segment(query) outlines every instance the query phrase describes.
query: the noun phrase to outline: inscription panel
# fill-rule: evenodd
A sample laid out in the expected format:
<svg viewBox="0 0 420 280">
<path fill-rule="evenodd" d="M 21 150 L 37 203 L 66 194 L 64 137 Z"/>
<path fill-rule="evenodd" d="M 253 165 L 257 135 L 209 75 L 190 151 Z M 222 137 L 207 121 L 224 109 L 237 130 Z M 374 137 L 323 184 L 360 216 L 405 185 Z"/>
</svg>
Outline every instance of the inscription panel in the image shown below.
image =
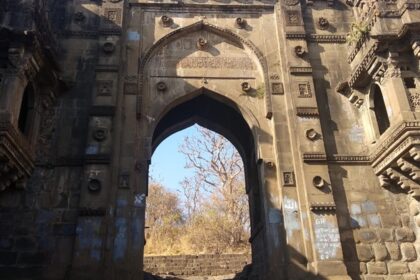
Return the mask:
<svg viewBox="0 0 420 280">
<path fill-rule="evenodd" d="M 324 216 L 318 216 L 315 220 L 315 231 L 314 229 L 315 237 L 315 243 L 318 256 L 320 260 L 328 260 L 337 258 L 337 252 L 341 246 L 340 241 L 340 235 L 337 227 L 333 225 L 329 220 L 328 222 L 328 217 Z"/>
<path fill-rule="evenodd" d="M 179 68 L 197 68 L 228 69 L 239 69 L 254 70 L 255 67 L 251 59 L 247 57 L 187 57 L 182 59 L 175 65 Z"/>
</svg>

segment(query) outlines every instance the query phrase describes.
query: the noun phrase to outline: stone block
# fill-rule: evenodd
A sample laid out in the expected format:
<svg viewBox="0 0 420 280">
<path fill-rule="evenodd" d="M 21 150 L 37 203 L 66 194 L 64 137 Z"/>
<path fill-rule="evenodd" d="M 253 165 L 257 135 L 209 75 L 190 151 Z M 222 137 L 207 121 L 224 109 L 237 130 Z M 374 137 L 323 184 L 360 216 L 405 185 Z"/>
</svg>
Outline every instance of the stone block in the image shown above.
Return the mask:
<svg viewBox="0 0 420 280">
<path fill-rule="evenodd" d="M 54 235 L 68 236 L 72 236 L 76 234 L 76 224 L 70 223 L 59 223 L 54 225 L 53 229 Z"/>
<path fill-rule="evenodd" d="M 416 238 L 415 235 L 415 233 L 410 228 L 406 227 L 401 227 L 403 228 L 397 228 L 395 231 L 396 240 L 402 242 L 414 242 Z"/>
<path fill-rule="evenodd" d="M 393 275 L 396 274 L 403 274 L 409 272 L 407 263 L 403 262 L 389 262 L 388 264 L 388 268 L 389 274 Z"/>
<path fill-rule="evenodd" d="M 394 233 L 393 229 L 378 229 L 377 233 L 380 241 L 383 242 L 390 242 L 394 240 Z"/>
<path fill-rule="evenodd" d="M 367 272 L 367 266 L 365 262 L 359 262 L 359 266 L 360 274 L 366 274 Z"/>
<path fill-rule="evenodd" d="M 11 248 L 13 246 L 13 242 L 12 238 L 8 237 L 4 237 L 0 236 L 0 249 L 6 249 L 6 250 Z"/>
<path fill-rule="evenodd" d="M 367 226 L 367 222 L 364 216 L 362 215 L 352 215 L 351 217 L 350 224 L 352 228 L 358 228 L 365 227 Z"/>
<path fill-rule="evenodd" d="M 378 214 L 371 214 L 367 215 L 367 217 L 368 223 L 370 227 L 381 227 L 381 223 L 380 218 Z"/>
<path fill-rule="evenodd" d="M 387 276 L 386 279 L 387 280 L 404 280 L 404 276 L 402 275 L 389 275 L 391 276 Z"/>
<path fill-rule="evenodd" d="M 414 261 L 416 262 L 409 263 L 409 268 L 411 272 L 416 273 L 420 273 L 420 261 Z"/>
<path fill-rule="evenodd" d="M 63 214 L 62 218 L 63 222 L 68 223 L 75 223 L 77 220 L 79 214 L 79 210 L 75 209 L 71 209 L 63 212 Z"/>
<path fill-rule="evenodd" d="M 405 214 L 404 214 L 402 215 L 401 216 L 401 220 L 403 227 L 409 227 L 411 222 L 410 219 L 409 215 Z"/>
<path fill-rule="evenodd" d="M 393 242 L 386 242 L 386 244 L 385 244 L 389 254 L 390 258 L 395 261 L 396 260 L 400 260 L 401 258 L 401 254 L 400 249 L 398 244 Z"/>
<path fill-rule="evenodd" d="M 6 251 L 4 252 L 0 252 L 0 265 L 12 265 L 16 264 L 17 257 L 17 253 L 15 252 Z"/>
<path fill-rule="evenodd" d="M 18 264 L 23 265 L 41 265 L 45 263 L 47 259 L 47 254 L 43 252 L 23 252 L 19 254 L 18 260 Z"/>
<path fill-rule="evenodd" d="M 372 245 L 372 248 L 375 256 L 375 260 L 378 261 L 384 261 L 388 256 L 388 252 L 385 245 L 384 244 L 376 243 Z"/>
<path fill-rule="evenodd" d="M 414 275 L 405 275 L 403 276 L 403 280 L 417 280 L 417 279 L 416 275 L 412 274 Z"/>
<path fill-rule="evenodd" d="M 375 203 L 372 201 L 368 200 L 361 203 L 361 207 L 363 212 L 369 214 L 375 213 L 377 212 L 377 208 Z"/>
<path fill-rule="evenodd" d="M 420 258 L 420 243 L 416 243 L 418 242 L 414 243 L 414 246 L 418 257 L 419 256 Z"/>
<path fill-rule="evenodd" d="M 357 231 L 357 241 L 362 242 L 360 243 L 365 243 L 369 244 L 374 243 L 378 241 L 378 237 L 374 229 L 361 229 Z"/>
<path fill-rule="evenodd" d="M 358 258 L 360 261 L 364 261 L 367 262 L 373 259 L 374 257 L 372 250 L 370 245 L 361 244 L 357 244 L 356 247 Z"/>
<path fill-rule="evenodd" d="M 411 243 L 403 243 L 401 244 L 402 260 L 405 261 L 412 261 L 416 260 L 417 256 L 416 251 L 413 244 Z"/>
<path fill-rule="evenodd" d="M 368 263 L 367 264 L 367 269 L 369 274 L 386 274 L 387 272 L 387 267 L 385 263 L 386 262 L 370 262 Z"/>
<path fill-rule="evenodd" d="M 34 239 L 30 237 L 17 237 L 15 241 L 15 248 L 20 251 L 32 250 L 35 249 L 36 245 L 36 243 Z"/>
<path fill-rule="evenodd" d="M 401 226 L 400 219 L 398 216 L 387 214 L 380 214 L 381 221 L 384 228 L 397 227 Z"/>
<path fill-rule="evenodd" d="M 15 228 L 14 235 L 27 235 L 31 233 L 31 231 L 28 227 L 24 226 L 20 226 Z"/>
<path fill-rule="evenodd" d="M 385 278 L 381 276 L 371 275 L 367 275 L 362 279 L 367 280 L 384 280 Z"/>
<path fill-rule="evenodd" d="M 356 203 L 352 203 L 350 207 L 350 210 L 351 214 L 356 215 L 358 215 L 362 213 L 362 212 L 360 204 Z"/>
</svg>

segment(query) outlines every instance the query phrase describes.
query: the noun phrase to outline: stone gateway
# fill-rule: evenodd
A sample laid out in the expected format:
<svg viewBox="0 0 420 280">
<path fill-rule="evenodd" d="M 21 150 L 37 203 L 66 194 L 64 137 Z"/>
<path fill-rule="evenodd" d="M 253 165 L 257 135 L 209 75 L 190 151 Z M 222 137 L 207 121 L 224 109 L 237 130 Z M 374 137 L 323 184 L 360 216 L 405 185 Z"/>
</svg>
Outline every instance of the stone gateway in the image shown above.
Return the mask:
<svg viewBox="0 0 420 280">
<path fill-rule="evenodd" d="M 143 279 L 143 253 L 149 165 L 153 151 L 167 136 L 196 123 L 222 134 L 234 144 L 243 158 L 246 174 L 246 189 L 250 202 L 252 264 L 248 278 L 264 280 L 299 279 L 360 279 L 365 280 L 420 279 L 420 0 L 414 0 L 243 0 L 2 0 L 0 4 L 0 279 L 90 280 Z"/>
</svg>

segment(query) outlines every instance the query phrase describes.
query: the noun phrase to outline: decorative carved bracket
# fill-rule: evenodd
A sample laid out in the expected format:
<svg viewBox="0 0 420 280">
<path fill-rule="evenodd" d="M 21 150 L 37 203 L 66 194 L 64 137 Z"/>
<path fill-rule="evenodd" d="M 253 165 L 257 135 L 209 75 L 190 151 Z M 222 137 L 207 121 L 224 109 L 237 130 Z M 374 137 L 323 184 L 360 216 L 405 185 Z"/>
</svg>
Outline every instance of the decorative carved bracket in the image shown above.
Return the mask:
<svg viewBox="0 0 420 280">
<path fill-rule="evenodd" d="M 401 128 L 396 130 L 389 138 L 384 141 L 375 154 L 372 155 L 372 166 L 379 179 L 380 185 L 385 188 L 397 187 L 408 193 L 417 200 L 420 200 L 420 132 L 418 128 L 420 124 L 416 122 L 403 124 Z"/>
</svg>

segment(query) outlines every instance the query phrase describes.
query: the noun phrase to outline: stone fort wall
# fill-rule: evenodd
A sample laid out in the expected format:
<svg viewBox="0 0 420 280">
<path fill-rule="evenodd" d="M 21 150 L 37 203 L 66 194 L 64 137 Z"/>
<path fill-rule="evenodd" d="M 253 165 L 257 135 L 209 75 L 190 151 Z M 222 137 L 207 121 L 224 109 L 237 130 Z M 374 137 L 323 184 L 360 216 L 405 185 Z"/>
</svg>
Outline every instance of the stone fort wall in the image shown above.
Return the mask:
<svg viewBox="0 0 420 280">
<path fill-rule="evenodd" d="M 232 138 L 244 154 L 251 213 L 252 272 L 263 280 L 294 279 L 341 279 L 387 280 L 419 278 L 420 270 L 420 104 L 420 0 L 377 1 L 367 0 L 265 0 L 261 1 L 211 0 L 156 1 L 142 0 L 3 0 L 0 6 L 0 279 L 101 279 L 138 279 L 142 277 L 143 251 L 149 163 L 153 149 L 169 134 L 196 121 Z"/>
<path fill-rule="evenodd" d="M 202 254 L 198 255 L 190 255 L 168 256 L 144 256 L 144 271 L 157 275 L 191 276 L 213 276 L 235 274 L 243 270 L 244 266 L 251 263 L 251 256 L 247 254 Z"/>
</svg>

